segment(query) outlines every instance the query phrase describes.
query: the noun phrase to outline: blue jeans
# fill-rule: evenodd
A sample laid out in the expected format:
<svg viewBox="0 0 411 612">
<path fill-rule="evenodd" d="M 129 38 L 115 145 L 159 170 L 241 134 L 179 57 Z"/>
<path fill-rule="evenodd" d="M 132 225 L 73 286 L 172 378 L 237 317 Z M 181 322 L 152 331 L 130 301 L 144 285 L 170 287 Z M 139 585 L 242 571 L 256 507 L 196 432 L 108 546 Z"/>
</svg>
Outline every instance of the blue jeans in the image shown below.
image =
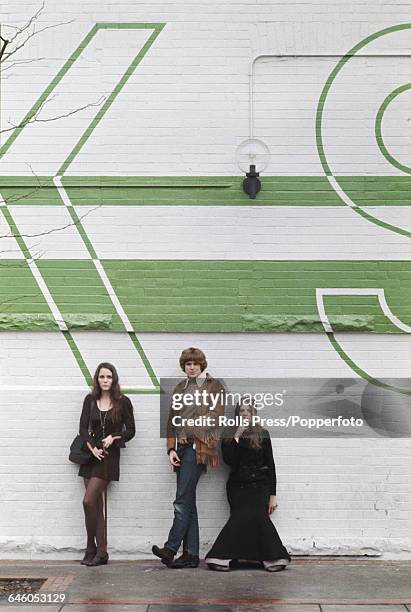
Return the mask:
<svg viewBox="0 0 411 612">
<path fill-rule="evenodd" d="M 196 489 L 199 478 L 205 466 L 201 464 L 197 464 L 195 450 L 191 445 L 179 447 L 177 451 L 181 461 L 180 465 L 177 469 L 177 486 L 176 497 L 174 503 L 174 520 L 165 546 L 177 552 L 183 540 L 183 549 L 191 555 L 199 556 L 199 532 L 198 517 L 196 505 Z"/>
</svg>

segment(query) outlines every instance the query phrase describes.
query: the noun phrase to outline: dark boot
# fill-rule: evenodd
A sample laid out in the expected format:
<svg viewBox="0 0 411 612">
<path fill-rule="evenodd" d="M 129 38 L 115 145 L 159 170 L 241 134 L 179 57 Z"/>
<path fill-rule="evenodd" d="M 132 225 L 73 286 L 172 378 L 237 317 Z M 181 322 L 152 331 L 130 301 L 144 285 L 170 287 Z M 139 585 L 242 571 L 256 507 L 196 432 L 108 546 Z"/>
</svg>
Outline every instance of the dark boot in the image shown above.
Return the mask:
<svg viewBox="0 0 411 612">
<path fill-rule="evenodd" d="M 168 567 L 170 566 L 173 561 L 174 557 L 175 554 L 173 550 L 165 546 L 161 548 L 156 545 L 152 545 L 152 550 L 153 554 L 160 558 L 162 562 L 163 563 Z"/>
<path fill-rule="evenodd" d="M 190 555 L 187 551 L 184 551 L 183 554 L 171 563 L 170 568 L 176 569 L 189 568 L 197 568 L 199 565 L 199 557 L 194 555 Z"/>
<path fill-rule="evenodd" d="M 94 558 L 96 554 L 97 550 L 96 548 L 93 550 L 86 550 L 83 558 L 81 562 L 79 562 L 83 565 L 87 565 L 87 563 L 94 559 Z"/>
</svg>

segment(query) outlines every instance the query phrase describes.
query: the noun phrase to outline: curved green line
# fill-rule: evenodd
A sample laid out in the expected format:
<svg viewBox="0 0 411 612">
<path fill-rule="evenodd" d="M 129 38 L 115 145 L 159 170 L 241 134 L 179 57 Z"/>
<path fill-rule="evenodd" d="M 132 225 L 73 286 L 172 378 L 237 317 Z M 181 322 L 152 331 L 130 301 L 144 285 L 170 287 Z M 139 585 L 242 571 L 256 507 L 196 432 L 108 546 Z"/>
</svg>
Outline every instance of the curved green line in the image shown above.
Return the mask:
<svg viewBox="0 0 411 612">
<path fill-rule="evenodd" d="M 411 232 L 390 224 L 378 219 L 362 209 L 358 206 L 354 207 L 351 209 L 368 221 L 383 228 L 396 233 L 404 236 L 411 239 Z"/>
<path fill-rule="evenodd" d="M 368 373 L 357 365 L 347 354 L 338 342 L 335 337 L 334 332 L 325 332 L 331 344 L 342 360 L 357 374 L 362 378 L 366 380 L 376 386 L 383 388 L 402 394 L 407 395 L 411 395 L 411 389 L 405 389 L 384 383 L 368 374 Z"/>
<path fill-rule="evenodd" d="M 351 57 L 357 54 L 358 51 L 371 42 L 387 34 L 408 29 L 411 29 L 411 23 L 388 27 L 378 31 L 363 39 L 348 51 L 339 61 L 330 74 L 322 90 L 316 112 L 316 140 L 317 148 L 325 175 L 332 176 L 332 173 L 328 165 L 324 151 L 322 136 L 322 121 L 325 102 L 332 84 L 338 74 Z"/>
<path fill-rule="evenodd" d="M 411 167 L 402 164 L 395 159 L 389 152 L 385 145 L 382 134 L 382 118 L 389 104 L 399 95 L 405 91 L 411 89 L 411 83 L 408 83 L 397 88 L 390 93 L 385 99 L 381 105 L 377 113 L 375 123 L 375 132 L 377 143 L 383 156 L 395 167 L 405 173 L 411 174 Z"/>
<path fill-rule="evenodd" d="M 315 125 L 317 150 L 320 158 L 321 164 L 326 176 L 334 176 L 328 164 L 325 153 L 322 135 L 322 126 L 324 107 L 330 89 L 336 77 L 351 57 L 355 56 L 357 52 L 371 42 L 381 37 L 394 32 L 411 29 L 411 23 L 407 23 L 389 27 L 378 31 L 365 38 L 358 43 L 343 56 L 336 65 L 330 74 L 322 90 L 317 107 Z M 396 226 L 384 222 L 364 211 L 357 205 L 351 208 L 352 210 L 370 222 L 378 226 L 398 234 L 411 238 L 411 233 Z M 342 186 L 338 183 L 343 191 Z"/>
</svg>

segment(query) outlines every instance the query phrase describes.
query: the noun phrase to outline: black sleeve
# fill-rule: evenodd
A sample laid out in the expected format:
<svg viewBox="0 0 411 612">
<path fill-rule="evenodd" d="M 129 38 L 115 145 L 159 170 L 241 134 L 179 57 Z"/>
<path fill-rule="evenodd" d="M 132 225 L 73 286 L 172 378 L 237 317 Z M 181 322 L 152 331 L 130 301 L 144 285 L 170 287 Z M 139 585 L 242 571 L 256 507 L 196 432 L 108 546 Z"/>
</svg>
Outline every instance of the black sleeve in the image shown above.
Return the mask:
<svg viewBox="0 0 411 612">
<path fill-rule="evenodd" d="M 118 442 L 126 442 L 132 439 L 135 435 L 135 424 L 133 408 L 132 404 L 129 398 L 123 395 L 122 400 L 122 413 L 123 427 L 122 431 L 112 435 L 118 436 L 117 435 L 121 436 L 121 440 Z"/>
<path fill-rule="evenodd" d="M 229 438 L 223 438 L 222 443 L 222 451 L 223 459 L 225 463 L 231 466 L 235 466 L 239 461 L 240 453 L 239 443 L 237 443 L 233 437 Z"/>
<path fill-rule="evenodd" d="M 92 399 L 90 395 L 87 395 L 84 400 L 83 405 L 79 426 L 79 433 L 83 439 L 83 440 L 88 441 L 94 446 L 95 444 L 93 438 L 89 434 L 90 418 L 92 406 Z"/>
<path fill-rule="evenodd" d="M 269 469 L 269 479 L 270 495 L 276 495 L 276 472 L 274 460 L 273 456 L 271 439 L 269 436 L 268 431 L 267 434 L 263 439 L 264 460 L 265 464 Z"/>
</svg>

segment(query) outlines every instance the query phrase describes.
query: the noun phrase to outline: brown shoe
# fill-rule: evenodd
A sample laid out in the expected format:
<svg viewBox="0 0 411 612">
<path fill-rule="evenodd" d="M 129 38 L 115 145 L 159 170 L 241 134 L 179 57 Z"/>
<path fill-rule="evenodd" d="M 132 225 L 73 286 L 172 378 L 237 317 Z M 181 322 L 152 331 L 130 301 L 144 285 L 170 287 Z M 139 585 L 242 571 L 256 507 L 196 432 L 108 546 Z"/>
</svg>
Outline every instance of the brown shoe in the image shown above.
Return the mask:
<svg viewBox="0 0 411 612">
<path fill-rule="evenodd" d="M 169 567 L 173 569 L 193 568 L 197 568 L 199 565 L 199 557 L 194 555 L 189 554 L 187 551 L 184 551 L 182 555 L 172 562 Z"/>
<path fill-rule="evenodd" d="M 85 564 L 89 567 L 93 567 L 101 565 L 107 565 L 109 557 L 108 553 L 106 553 L 102 555 L 96 554 L 93 559 Z"/>
<path fill-rule="evenodd" d="M 168 567 L 170 566 L 173 561 L 175 553 L 173 550 L 165 546 L 161 548 L 153 544 L 152 549 L 153 554 L 160 558 L 163 564 L 164 564 Z"/>
<path fill-rule="evenodd" d="M 92 550 L 88 550 L 86 549 L 84 556 L 80 563 L 83 565 L 87 565 L 87 563 L 91 561 L 95 556 L 97 551 L 97 549 Z"/>
</svg>

